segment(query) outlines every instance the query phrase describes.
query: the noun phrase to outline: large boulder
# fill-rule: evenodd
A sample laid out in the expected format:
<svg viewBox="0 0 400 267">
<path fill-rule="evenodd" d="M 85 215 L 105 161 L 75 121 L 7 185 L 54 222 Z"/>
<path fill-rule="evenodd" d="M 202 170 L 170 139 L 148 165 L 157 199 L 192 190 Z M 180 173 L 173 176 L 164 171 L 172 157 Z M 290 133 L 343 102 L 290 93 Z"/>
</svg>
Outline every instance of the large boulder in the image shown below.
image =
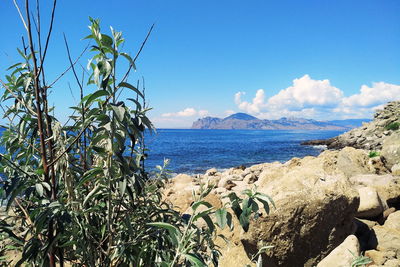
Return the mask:
<svg viewBox="0 0 400 267">
<path fill-rule="evenodd" d="M 395 255 L 400 255 L 400 210 L 389 215 L 384 225 L 378 225 L 373 227 L 374 235 L 371 236 L 370 245 L 374 248 L 379 251 L 391 251 L 397 254 Z"/>
<path fill-rule="evenodd" d="M 400 162 L 400 132 L 398 132 L 394 133 L 385 139 L 383 143 L 381 154 L 384 158 L 385 159 L 387 168 L 390 169 L 396 164 Z"/>
<path fill-rule="evenodd" d="M 352 188 L 346 177 L 338 172 L 333 167 L 328 175 L 324 170 L 326 166 L 324 159 L 311 157 L 307 157 L 301 160 L 292 161 L 270 171 L 263 170 L 259 179 L 255 184 L 259 186 L 258 190 L 271 196 L 277 207 L 270 215 L 258 219 L 250 225 L 249 231 L 241 236 L 241 242 L 249 257 L 255 254 L 259 248 L 268 243 L 275 247 L 267 252 L 264 261 L 266 266 L 313 266 L 343 241 L 349 235 L 353 233 L 354 229 L 353 219 L 359 205 L 359 197 L 357 191 Z"/>
<path fill-rule="evenodd" d="M 394 206 L 400 204 L 400 177 L 393 176 L 389 174 L 384 175 L 368 174 L 362 174 L 358 175 L 348 178 L 353 185 L 357 189 L 365 187 L 371 187 L 375 189 L 378 193 L 382 201 L 385 209 L 386 208 L 386 204 L 390 206 Z"/>
<path fill-rule="evenodd" d="M 360 204 L 357 211 L 356 216 L 359 218 L 373 218 L 377 217 L 383 213 L 384 208 L 381 200 L 377 192 L 374 188 L 370 187 L 363 187 L 358 189 L 358 190 L 360 197 Z"/>
<path fill-rule="evenodd" d="M 357 237 L 353 235 L 350 235 L 337 247 L 326 257 L 322 261 L 318 263 L 317 267 L 347 267 L 351 266 L 351 265 L 354 260 L 354 258 L 360 254 L 360 246 Z"/>
<path fill-rule="evenodd" d="M 370 169 L 368 165 L 369 158 L 366 152 L 362 150 L 357 149 L 350 147 L 346 147 L 339 152 L 337 158 L 337 168 L 343 172 L 347 177 L 350 177 L 359 174 L 369 173 Z"/>
</svg>

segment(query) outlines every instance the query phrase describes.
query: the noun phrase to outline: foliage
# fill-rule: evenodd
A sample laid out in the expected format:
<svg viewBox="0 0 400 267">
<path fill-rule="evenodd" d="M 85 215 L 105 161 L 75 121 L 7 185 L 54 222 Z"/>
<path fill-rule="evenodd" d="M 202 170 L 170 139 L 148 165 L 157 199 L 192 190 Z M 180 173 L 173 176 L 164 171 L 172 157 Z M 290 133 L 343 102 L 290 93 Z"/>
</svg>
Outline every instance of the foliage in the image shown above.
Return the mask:
<svg viewBox="0 0 400 267">
<path fill-rule="evenodd" d="M 259 216 L 259 202 L 269 213 L 269 203 L 273 203 L 269 197 L 253 190 L 246 190 L 244 200 L 233 193 L 228 196 L 231 202 L 217 211 L 204 199 L 213 187 L 204 184 L 199 192 L 193 192 L 192 216 L 183 216 L 175 211 L 162 199 L 161 190 L 168 175 L 166 160 L 152 180 L 143 163 L 146 157 L 144 142 L 145 132 L 155 131 L 146 114 L 149 109 L 145 102 L 145 90 L 128 82 L 130 71 L 136 68 L 135 61 L 148 37 L 134 58 L 121 50 L 124 40 L 121 33 L 111 28 L 111 35 L 101 33 L 99 20 L 90 19 L 90 34 L 85 38 L 94 43 L 90 49 L 92 56 L 88 63 L 89 77 L 85 84 L 78 77 L 65 39 L 70 65 L 81 95 L 79 104 L 70 108 L 74 111 L 64 126 L 53 114 L 54 107 L 48 106 L 48 89 L 55 85 L 46 81 L 44 64 L 48 41 L 42 51 L 39 29 L 37 39 L 39 50 L 35 50 L 31 29 L 29 3 L 26 7 L 26 26 L 29 44 L 19 51 L 22 61 L 10 67 L 5 83 L 0 80 L 5 90 L 1 97 L 2 102 L 10 105 L 5 111 L 4 116 L 8 121 L 0 141 L 5 150 L 0 159 L 0 171 L 6 178 L 1 181 L 2 198 L 6 201 L 7 217 L 0 219 L 0 260 L 4 262 L 7 251 L 21 251 L 21 257 L 16 265 L 29 263 L 33 266 L 54 266 L 68 262 L 74 266 L 171 266 L 184 265 L 205 266 L 212 263 L 217 264 L 219 253 L 218 248 L 214 243 L 216 236 L 216 226 L 233 228 L 231 208 L 245 231 L 248 230 L 250 218 Z M 128 90 L 133 96 L 122 101 L 119 97 L 122 90 Z M 116 68 L 125 64 L 120 61 L 125 60 L 129 66 L 122 74 Z M 199 226 L 199 220 L 205 220 L 206 227 Z M 87 89 L 93 92 L 85 95 Z"/>
<path fill-rule="evenodd" d="M 363 267 L 368 265 L 366 264 L 372 263 L 372 261 L 369 257 L 362 255 L 358 255 L 358 256 L 354 254 L 354 253 L 349 250 L 349 252 L 353 255 L 354 259 L 351 264 L 351 267 L 363 266 Z"/>
<path fill-rule="evenodd" d="M 370 151 L 368 156 L 370 157 L 368 158 L 373 158 L 381 155 L 380 154 L 380 153 L 376 151 Z"/>
<path fill-rule="evenodd" d="M 389 124 L 385 127 L 385 129 L 390 130 L 398 130 L 400 127 L 400 122 L 393 122 Z"/>
</svg>

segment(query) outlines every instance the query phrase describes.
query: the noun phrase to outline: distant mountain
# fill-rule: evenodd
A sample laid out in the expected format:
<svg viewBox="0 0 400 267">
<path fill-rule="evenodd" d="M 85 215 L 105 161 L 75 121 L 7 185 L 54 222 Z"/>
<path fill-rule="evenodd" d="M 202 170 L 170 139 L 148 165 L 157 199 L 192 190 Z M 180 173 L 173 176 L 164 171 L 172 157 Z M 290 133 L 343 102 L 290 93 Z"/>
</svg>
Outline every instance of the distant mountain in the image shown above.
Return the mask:
<svg viewBox="0 0 400 267">
<path fill-rule="evenodd" d="M 194 122 L 191 128 L 194 129 L 247 129 L 278 130 L 348 130 L 360 126 L 363 122 L 367 122 L 371 120 L 365 119 L 337 120 L 331 121 L 318 121 L 310 119 L 298 118 L 283 118 L 276 120 L 262 120 L 245 113 L 236 113 L 225 118 L 207 117 L 198 120 Z"/>
</svg>

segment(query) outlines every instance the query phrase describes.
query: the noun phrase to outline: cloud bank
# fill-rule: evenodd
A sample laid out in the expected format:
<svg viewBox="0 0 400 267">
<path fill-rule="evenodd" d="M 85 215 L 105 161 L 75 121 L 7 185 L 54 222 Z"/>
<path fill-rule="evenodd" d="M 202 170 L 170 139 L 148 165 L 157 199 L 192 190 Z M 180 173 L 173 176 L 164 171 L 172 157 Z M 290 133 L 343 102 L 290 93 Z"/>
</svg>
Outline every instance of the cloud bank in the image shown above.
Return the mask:
<svg viewBox="0 0 400 267">
<path fill-rule="evenodd" d="M 400 86 L 383 82 L 373 83 L 371 88 L 366 85 L 362 85 L 358 94 L 345 97 L 343 91 L 331 84 L 329 80 L 314 80 L 308 75 L 304 75 L 303 77 L 293 80 L 293 85 L 278 92 L 277 94 L 267 98 L 264 89 L 257 90 L 255 96 L 251 102 L 241 100 L 246 92 L 237 92 L 234 96 L 234 102 L 240 110 L 264 119 L 275 119 L 283 117 L 301 117 L 318 119 L 322 120 L 336 118 L 353 118 L 370 117 L 375 109 L 379 108 L 386 102 L 400 99 Z"/>
</svg>

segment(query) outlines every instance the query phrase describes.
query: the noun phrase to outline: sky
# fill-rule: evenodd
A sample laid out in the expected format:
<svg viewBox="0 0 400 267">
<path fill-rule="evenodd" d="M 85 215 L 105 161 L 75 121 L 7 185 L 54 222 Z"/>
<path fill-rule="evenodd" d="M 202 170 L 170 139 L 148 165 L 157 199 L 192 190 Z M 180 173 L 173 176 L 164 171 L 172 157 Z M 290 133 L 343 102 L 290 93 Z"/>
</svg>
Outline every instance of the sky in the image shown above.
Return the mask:
<svg viewBox="0 0 400 267">
<path fill-rule="evenodd" d="M 262 119 L 276 119 L 282 117 L 300 117 L 321 120 L 357 118 L 371 118 L 373 112 L 387 102 L 400 99 L 400 1 L 396 0 L 275 0 L 251 0 L 247 1 L 229 0 L 152 0 L 118 1 L 58 0 L 54 28 L 46 63 L 47 79 L 52 81 L 69 66 L 66 50 L 62 35 L 66 34 L 73 58 L 77 57 L 89 42 L 82 38 L 89 34 L 89 16 L 100 19 L 103 31 L 109 33 L 109 26 L 123 32 L 126 42 L 123 50 L 133 55 L 137 52 L 151 25 L 155 22 L 155 27 L 137 62 L 137 71 L 129 77 L 132 84 L 144 77 L 146 85 L 146 100 L 151 109 L 149 116 L 157 128 L 189 128 L 196 119 L 207 116 L 224 117 L 237 112 L 245 112 Z M 21 36 L 25 35 L 24 29 L 12 0 L 0 0 L 0 78 L 4 79 L 7 67 L 20 60 L 16 48 L 21 46 Z M 78 90 L 71 74 L 66 74 L 52 89 L 50 101 L 56 108 L 55 114 L 64 122 L 71 113 L 70 107 L 77 103 Z M 40 0 L 42 28 L 48 26 L 52 0 Z M 84 67 L 91 54 L 85 54 L 80 61 Z M 85 93 L 93 92 L 93 88 L 85 88 Z M 25 1 L 15 0 L 23 7 Z M 123 96 L 132 97 L 126 91 Z"/>
</svg>

